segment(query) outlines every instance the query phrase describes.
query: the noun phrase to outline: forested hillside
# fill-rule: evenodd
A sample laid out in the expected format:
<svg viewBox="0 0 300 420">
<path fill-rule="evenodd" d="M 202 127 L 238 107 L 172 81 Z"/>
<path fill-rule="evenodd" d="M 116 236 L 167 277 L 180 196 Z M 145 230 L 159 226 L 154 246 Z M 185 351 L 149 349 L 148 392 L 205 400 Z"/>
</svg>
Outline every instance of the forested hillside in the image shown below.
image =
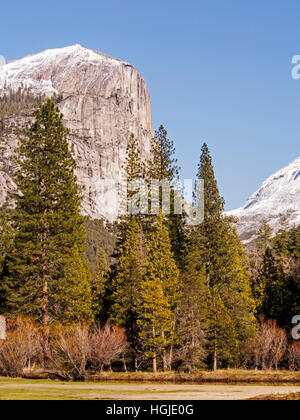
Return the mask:
<svg viewBox="0 0 300 420">
<path fill-rule="evenodd" d="M 236 230 L 236 220 L 224 214 L 224 201 L 219 192 L 211 154 L 206 142 L 199 151 L 200 160 L 195 172 L 198 179 L 204 180 L 204 220 L 199 226 L 191 226 L 186 223 L 186 215 L 164 214 L 161 190 L 157 215 L 144 214 L 141 201 L 135 203 L 139 211 L 123 215 L 113 226 L 102 220 L 91 220 L 81 215 L 83 191 L 75 175 L 76 163 L 67 139 L 68 132 L 54 100 L 46 100 L 34 111 L 31 125 L 19 142 L 16 159 L 18 166 L 14 179 L 18 192 L 10 196 L 16 206 L 2 208 L 0 230 L 0 311 L 9 318 L 8 342 L 0 345 L 0 374 L 17 375 L 34 360 L 37 364 L 67 378 L 84 379 L 88 370 L 98 372 L 108 367 L 118 370 L 145 371 L 174 370 L 188 372 L 204 368 L 215 369 L 233 367 L 298 369 L 300 364 L 300 348 L 290 337 L 291 320 L 299 311 L 300 280 L 299 227 L 288 230 L 284 227 L 274 238 L 267 222 L 263 224 L 251 249 L 244 249 Z M 174 181 L 180 175 L 173 142 L 168 139 L 167 131 L 161 126 L 152 141 L 150 160 L 142 160 L 138 139 L 130 135 L 123 171 L 128 183 L 127 197 L 133 196 L 129 183 L 139 177 L 149 186 L 153 179 Z M 22 341 L 19 371 L 12 373 L 11 368 Z M 3 109 L 3 113 L 12 112 L 15 105 Z M 174 190 L 171 190 L 171 208 L 174 208 Z M 21 95 L 20 104 L 28 100 Z M 0 141 L 6 140 L 3 130 Z"/>
</svg>

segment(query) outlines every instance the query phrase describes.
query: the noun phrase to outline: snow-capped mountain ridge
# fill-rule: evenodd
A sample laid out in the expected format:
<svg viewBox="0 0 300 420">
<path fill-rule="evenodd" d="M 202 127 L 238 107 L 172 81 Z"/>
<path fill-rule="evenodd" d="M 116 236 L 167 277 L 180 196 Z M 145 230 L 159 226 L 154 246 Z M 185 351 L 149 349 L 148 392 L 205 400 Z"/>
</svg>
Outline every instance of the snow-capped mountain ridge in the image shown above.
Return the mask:
<svg viewBox="0 0 300 420">
<path fill-rule="evenodd" d="M 77 164 L 76 174 L 80 183 L 85 186 L 82 213 L 93 218 L 105 218 L 114 222 L 118 213 L 118 192 L 116 187 L 121 176 L 129 137 L 133 133 L 140 143 L 141 156 L 144 161 L 149 158 L 151 142 L 154 135 L 150 96 L 146 83 L 138 71 L 131 65 L 121 60 L 110 57 L 102 53 L 87 49 L 79 45 L 50 50 L 15 61 L 0 66 L 0 96 L 13 90 L 28 88 L 33 95 L 59 96 L 59 108 L 64 116 L 63 122 L 70 131 L 69 141 L 74 147 L 74 154 Z M 32 121 L 29 115 L 15 115 L 6 119 L 4 126 L 5 131 L 0 135 L 0 207 L 10 199 L 8 193 L 15 190 L 13 177 L 17 167 L 13 158 L 20 133 L 25 131 Z"/>
<path fill-rule="evenodd" d="M 239 225 L 238 230 L 244 240 L 251 240 L 256 230 L 264 219 L 268 220 L 274 231 L 278 230 L 282 223 L 283 219 L 287 219 L 290 225 L 296 225 L 300 224 L 300 157 L 289 165 L 270 176 L 254 194 L 250 197 L 243 207 L 226 213 L 239 218 Z"/>
<path fill-rule="evenodd" d="M 92 66 L 101 63 L 110 67 L 118 67 L 122 65 L 132 66 L 122 61 L 108 56 L 102 53 L 87 49 L 78 44 L 72 46 L 63 48 L 46 50 L 36 55 L 30 55 L 18 60 L 12 61 L 0 67 L 0 91 L 3 92 L 8 88 L 15 90 L 22 86 L 30 89 L 32 93 L 43 94 L 50 96 L 58 93 L 57 89 L 53 86 L 51 74 L 48 80 L 41 80 L 36 74 L 44 74 L 45 69 L 55 72 L 56 67 L 65 66 L 68 73 L 71 68 L 79 68 L 88 65 Z M 62 73 L 61 77 L 67 76 Z"/>
</svg>

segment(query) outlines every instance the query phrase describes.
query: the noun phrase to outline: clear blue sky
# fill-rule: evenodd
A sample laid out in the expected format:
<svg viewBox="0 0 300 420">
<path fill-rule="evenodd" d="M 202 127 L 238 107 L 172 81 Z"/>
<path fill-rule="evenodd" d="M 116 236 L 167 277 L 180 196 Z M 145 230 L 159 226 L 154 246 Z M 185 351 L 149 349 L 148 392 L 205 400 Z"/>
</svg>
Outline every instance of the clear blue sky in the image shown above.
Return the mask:
<svg viewBox="0 0 300 420">
<path fill-rule="evenodd" d="M 0 52 L 8 61 L 50 48 L 62 47 L 78 43 L 86 47 L 99 50 L 130 62 L 138 68 L 148 84 L 151 95 L 155 127 L 164 122 L 175 143 L 183 174 L 187 178 L 194 177 L 199 159 L 201 144 L 206 140 L 211 150 L 221 192 L 225 196 L 227 210 L 240 206 L 270 174 L 299 157 L 300 119 L 300 80 L 296 81 L 291 78 L 291 58 L 300 52 L 300 0 L 108 0 L 63 0 L 57 1 L 11 0 L 1 3 Z"/>
</svg>

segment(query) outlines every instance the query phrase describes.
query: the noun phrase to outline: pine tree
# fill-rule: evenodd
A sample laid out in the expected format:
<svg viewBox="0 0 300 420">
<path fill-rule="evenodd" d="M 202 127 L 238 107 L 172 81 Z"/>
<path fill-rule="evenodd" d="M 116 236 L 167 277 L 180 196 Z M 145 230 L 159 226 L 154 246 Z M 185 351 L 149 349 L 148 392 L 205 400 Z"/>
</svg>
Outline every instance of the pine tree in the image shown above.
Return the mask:
<svg viewBox="0 0 300 420">
<path fill-rule="evenodd" d="M 63 323 L 80 323 L 84 321 L 90 323 L 94 322 L 93 304 L 91 291 L 92 277 L 89 265 L 82 252 L 75 246 L 70 254 L 69 252 L 62 261 L 62 275 L 60 281 L 53 285 L 51 292 L 51 296 L 49 293 L 49 306 L 51 307 L 56 319 Z"/>
<path fill-rule="evenodd" d="M 234 320 L 230 311 L 224 302 L 224 298 L 221 294 L 217 287 L 210 289 L 210 294 L 208 316 L 207 338 L 208 342 L 207 349 L 209 357 L 208 360 L 213 362 L 213 370 L 217 370 L 219 361 L 223 361 L 227 364 L 229 364 L 236 360 L 238 352 L 238 339 L 236 330 Z"/>
<path fill-rule="evenodd" d="M 152 358 L 153 364 L 153 372 L 157 373 L 157 357 L 159 353 L 162 354 L 169 343 L 166 333 L 171 331 L 172 327 L 172 314 L 170 309 L 168 300 L 164 292 L 163 286 L 155 271 L 153 270 L 154 266 L 150 263 L 146 273 L 141 284 L 141 287 L 138 304 L 138 317 L 137 324 L 140 332 L 139 337 L 144 353 L 147 358 Z"/>
<path fill-rule="evenodd" d="M 13 231 L 7 214 L 3 212 L 4 213 L 0 213 L 0 277 L 2 273 L 4 268 L 5 261 L 12 247 L 13 243 Z"/>
<path fill-rule="evenodd" d="M 182 283 L 182 290 L 177 318 L 178 330 L 178 337 L 179 341 L 177 351 L 177 362 L 182 370 L 189 372 L 204 366 L 204 361 L 206 358 L 206 348 L 207 325 L 209 302 L 209 290 L 207 286 L 205 272 L 203 264 L 199 260 L 199 253 L 193 242 L 191 236 L 188 246 L 185 263 L 186 268 L 183 274 Z"/>
<path fill-rule="evenodd" d="M 209 307 L 204 309 L 208 314 L 206 328 L 209 332 L 208 341 L 209 358 L 213 361 L 214 370 L 219 365 L 218 361 L 227 363 L 233 361 L 223 357 L 230 355 L 233 348 L 238 349 L 247 335 L 253 335 L 255 331 L 254 304 L 249 283 L 249 275 L 246 269 L 246 258 L 239 239 L 235 230 L 231 225 L 232 221 L 223 215 L 224 207 L 224 200 L 220 196 L 212 164 L 212 160 L 207 145 L 203 144 L 198 174 L 199 179 L 203 179 L 205 187 L 204 199 L 205 209 L 203 222 L 192 234 L 192 240 L 194 247 L 193 253 L 197 252 L 199 272 L 205 279 L 209 297 Z M 221 334 L 223 326 L 218 324 L 222 322 L 222 309 L 228 326 L 225 335 Z M 189 263 L 185 270 L 190 271 Z"/>
<path fill-rule="evenodd" d="M 167 304 L 165 308 L 165 318 L 163 315 L 163 308 L 158 308 L 159 304 L 158 300 L 156 306 L 157 314 L 154 307 L 151 313 L 153 323 L 157 319 L 164 324 L 169 325 L 167 329 L 158 328 L 159 322 L 155 329 L 157 335 L 159 330 L 162 335 L 162 340 L 158 342 L 166 345 L 161 347 L 164 371 L 169 367 L 166 358 L 166 351 L 167 345 L 171 345 L 171 353 L 175 335 L 175 316 L 178 308 L 180 295 L 180 274 L 176 264 L 174 258 L 171 248 L 171 244 L 168 229 L 165 224 L 165 219 L 161 211 L 156 218 L 153 228 L 153 231 L 148 240 L 148 251 L 147 270 L 143 284 L 143 293 L 142 308 L 148 308 L 149 303 L 153 297 L 152 292 L 153 294 L 156 286 L 159 299 L 164 299 Z M 140 309 L 140 320 L 145 320 L 140 322 L 145 326 L 145 321 L 150 315 L 148 311 L 144 317 L 143 309 Z M 147 297 L 147 289 L 151 295 Z M 147 302 L 143 302 L 146 298 Z M 155 300 L 153 304 L 155 307 Z"/>
<path fill-rule="evenodd" d="M 180 272 L 176 265 L 172 251 L 168 228 L 165 226 L 165 217 L 161 211 L 156 218 L 154 224 L 154 228 L 148 242 L 148 258 L 153 267 L 152 269 L 156 276 L 162 283 L 164 292 L 167 298 L 171 309 L 174 313 L 177 307 L 180 294 Z"/>
<path fill-rule="evenodd" d="M 113 282 L 112 302 L 111 315 L 115 322 L 121 327 L 126 328 L 127 336 L 129 342 L 131 346 L 132 354 L 132 362 L 134 370 L 138 369 L 139 347 L 139 331 L 137 326 L 138 308 L 143 278 L 145 271 L 145 266 L 147 255 L 145 240 L 142 229 L 136 219 L 133 217 L 126 230 L 124 241 L 119 251 L 118 262 L 116 268 L 116 274 Z"/>
<path fill-rule="evenodd" d="M 290 250 L 292 241 L 291 234 L 289 231 L 289 225 L 287 219 L 283 219 L 281 223 L 281 228 L 277 233 L 274 239 L 272 240 L 273 244 L 273 248 L 276 255 L 283 257 L 288 257 Z"/>
<path fill-rule="evenodd" d="M 145 170 L 145 166 L 141 159 L 141 154 L 138 140 L 132 133 L 127 146 L 125 163 L 123 167 L 124 168 L 126 177 L 128 182 L 130 182 L 138 178 L 143 178 Z"/>
<path fill-rule="evenodd" d="M 173 141 L 168 139 L 168 134 L 163 125 L 161 125 L 155 134 L 155 138 L 152 139 L 152 143 L 151 158 L 148 162 L 148 177 L 151 179 L 168 180 L 171 182 L 175 180 L 178 177 L 180 168 L 177 165 L 178 161 L 175 157 L 174 159 L 175 149 Z"/>
<path fill-rule="evenodd" d="M 79 263 L 85 265 L 83 256 L 85 237 L 83 225 L 84 220 L 79 211 L 81 202 L 81 192 L 74 172 L 76 164 L 69 149 L 67 138 L 68 132 L 62 121 L 63 117 L 52 101 L 48 100 L 44 105 L 40 105 L 34 113 L 35 120 L 28 132 L 27 138 L 20 140 L 18 151 L 19 170 L 16 175 L 15 181 L 19 192 L 15 196 L 16 208 L 11 219 L 16 233 L 13 251 L 8 262 L 9 277 L 8 282 L 10 290 L 9 299 L 12 310 L 35 317 L 44 323 L 52 321 L 62 321 L 66 322 L 74 320 L 75 307 L 77 319 L 90 319 L 90 311 L 88 307 L 90 299 L 90 276 L 86 269 L 79 275 L 76 271 Z M 81 295 L 80 301 L 75 301 L 75 296 Z M 74 278 L 80 283 L 75 285 Z"/>
<path fill-rule="evenodd" d="M 126 223 L 128 223 L 133 216 L 140 219 L 143 211 L 143 203 L 139 199 L 135 204 L 138 210 L 138 214 L 133 214 L 131 206 L 131 201 L 136 193 L 138 191 L 132 191 L 130 187 L 133 182 L 144 179 L 145 175 L 145 166 L 141 159 L 141 155 L 138 141 L 132 133 L 131 135 L 128 144 L 126 152 L 126 157 L 125 162 L 123 166 L 123 174 L 125 185 L 125 187 L 121 194 L 119 198 L 122 209 L 125 214 L 121 217 L 121 221 L 126 229 Z M 121 229 L 122 227 L 122 223 L 119 227 Z"/>
<path fill-rule="evenodd" d="M 169 140 L 167 131 L 162 124 L 156 132 L 155 137 L 152 141 L 151 158 L 148 162 L 147 169 L 147 176 L 148 180 L 157 180 L 162 181 L 166 180 L 170 182 L 171 188 L 170 207 L 170 215 L 167 216 L 166 221 L 168 225 L 172 248 L 178 267 L 182 268 L 183 260 L 183 256 L 185 244 L 185 236 L 184 227 L 185 219 L 184 215 L 178 215 L 174 214 L 174 205 L 175 195 L 179 192 L 174 190 L 174 184 L 177 179 L 178 181 L 180 168 L 179 169 L 177 159 L 174 157 L 175 153 L 175 149 L 173 141 Z M 160 208 L 162 204 L 162 191 L 160 188 Z"/>
<path fill-rule="evenodd" d="M 92 282 L 92 287 L 93 309 L 96 319 L 100 319 L 103 311 L 105 295 L 107 284 L 109 277 L 109 271 L 110 271 L 108 263 L 108 258 L 105 250 L 101 249 L 99 255 L 96 275 Z"/>
<path fill-rule="evenodd" d="M 4 280 L 5 276 L 6 276 L 7 264 L 8 257 L 13 249 L 14 234 L 8 215 L 3 211 L 0 215 L 0 313 L 5 313 L 7 309 L 7 285 Z"/>
<path fill-rule="evenodd" d="M 275 319 L 282 326 L 288 326 L 290 323 L 290 315 L 293 304 L 293 288 L 291 280 L 285 273 L 282 262 L 278 261 L 274 255 L 273 250 L 267 247 L 265 253 L 258 280 L 259 298 L 259 314 L 263 315 L 268 319 Z"/>
<path fill-rule="evenodd" d="M 261 254 L 264 254 L 267 248 L 271 246 L 272 242 L 272 231 L 270 226 L 269 225 L 267 220 L 264 220 L 261 225 L 258 231 L 257 236 L 256 242 L 256 246 L 258 250 Z"/>
<path fill-rule="evenodd" d="M 289 250 L 290 252 L 297 261 L 300 261 L 300 225 L 294 229 L 290 232 L 291 243 L 290 244 Z"/>
</svg>

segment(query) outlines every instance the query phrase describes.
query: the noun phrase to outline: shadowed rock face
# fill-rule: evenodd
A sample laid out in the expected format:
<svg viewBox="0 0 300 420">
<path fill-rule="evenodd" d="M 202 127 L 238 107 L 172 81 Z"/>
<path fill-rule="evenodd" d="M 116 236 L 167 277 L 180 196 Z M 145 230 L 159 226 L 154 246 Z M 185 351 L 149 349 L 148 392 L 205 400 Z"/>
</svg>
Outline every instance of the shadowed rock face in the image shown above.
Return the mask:
<svg viewBox="0 0 300 420">
<path fill-rule="evenodd" d="M 154 134 L 153 128 L 150 98 L 146 83 L 136 69 L 129 64 L 77 45 L 68 48 L 44 51 L 43 53 L 12 62 L 0 67 L 0 94 L 11 88 L 15 90 L 22 86 L 29 88 L 33 94 L 62 95 L 62 99 L 58 106 L 64 115 L 64 123 L 71 130 L 70 141 L 74 146 L 77 165 L 77 175 L 80 183 L 85 186 L 83 209 L 83 213 L 95 218 L 104 217 L 112 221 L 116 218 L 118 197 L 117 190 L 112 186 L 119 181 L 130 133 L 134 133 L 140 142 L 142 158 L 149 158 L 150 142 Z M 10 162 L 15 148 L 17 139 L 15 134 L 8 134 L 1 141 L 0 158 L 7 168 L 0 173 L 0 205 L 4 202 L 7 189 L 12 188 L 11 177 L 15 169 L 14 165 Z M 30 118 L 18 118 L 18 127 L 25 127 L 30 123 Z M 16 125 L 15 117 L 10 123 Z"/>
</svg>

